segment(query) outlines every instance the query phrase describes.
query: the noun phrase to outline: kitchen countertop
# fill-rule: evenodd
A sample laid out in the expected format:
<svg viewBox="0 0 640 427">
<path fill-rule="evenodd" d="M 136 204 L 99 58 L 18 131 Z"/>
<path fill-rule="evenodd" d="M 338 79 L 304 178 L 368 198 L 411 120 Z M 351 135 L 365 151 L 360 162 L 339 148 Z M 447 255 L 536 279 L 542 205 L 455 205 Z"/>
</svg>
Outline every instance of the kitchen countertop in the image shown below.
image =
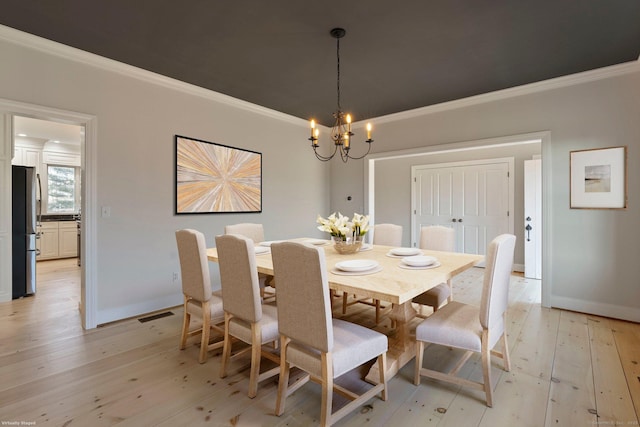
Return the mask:
<svg viewBox="0 0 640 427">
<path fill-rule="evenodd" d="M 62 221 L 74 221 L 78 218 L 76 214 L 43 214 L 41 218 L 42 223 L 43 222 Z"/>
</svg>

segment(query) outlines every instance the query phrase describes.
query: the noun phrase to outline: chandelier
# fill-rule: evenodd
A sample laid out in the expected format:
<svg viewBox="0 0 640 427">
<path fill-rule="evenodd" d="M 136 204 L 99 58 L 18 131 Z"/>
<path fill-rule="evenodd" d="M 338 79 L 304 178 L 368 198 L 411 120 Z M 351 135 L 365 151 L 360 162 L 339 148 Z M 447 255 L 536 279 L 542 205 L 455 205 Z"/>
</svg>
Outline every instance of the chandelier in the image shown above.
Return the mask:
<svg viewBox="0 0 640 427">
<path fill-rule="evenodd" d="M 337 73 L 337 109 L 333 114 L 335 121 L 331 131 L 331 139 L 334 144 L 333 152 L 328 156 L 324 156 L 318 153 L 318 145 L 319 130 L 316 126 L 315 120 L 310 120 L 311 134 L 309 139 L 315 155 L 320 161 L 329 161 L 339 152 L 342 161 L 346 163 L 350 158 L 355 160 L 364 158 L 370 151 L 373 140 L 371 137 L 371 124 L 367 123 L 366 127 L 367 131 L 367 138 L 365 141 L 368 145 L 368 149 L 363 156 L 355 157 L 350 154 L 352 136 L 355 134 L 351 132 L 351 125 L 352 119 L 351 115 L 342 111 L 340 100 L 340 39 L 345 36 L 346 32 L 343 28 L 335 28 L 330 31 L 331 36 L 336 39 Z"/>
</svg>

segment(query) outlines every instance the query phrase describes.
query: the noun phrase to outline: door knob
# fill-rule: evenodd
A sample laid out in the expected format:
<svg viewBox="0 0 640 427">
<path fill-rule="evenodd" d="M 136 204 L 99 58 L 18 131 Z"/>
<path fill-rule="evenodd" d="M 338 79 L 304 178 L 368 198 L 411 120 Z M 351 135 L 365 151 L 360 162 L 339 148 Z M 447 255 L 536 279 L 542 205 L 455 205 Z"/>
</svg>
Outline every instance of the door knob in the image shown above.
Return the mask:
<svg viewBox="0 0 640 427">
<path fill-rule="evenodd" d="M 459 221 L 460 223 L 464 221 L 462 219 L 458 219 L 458 223 Z"/>
<path fill-rule="evenodd" d="M 527 224 L 526 228 L 525 226 L 525 230 L 527 231 L 527 241 L 530 241 L 530 232 L 532 229 L 532 228 L 530 224 Z"/>
</svg>

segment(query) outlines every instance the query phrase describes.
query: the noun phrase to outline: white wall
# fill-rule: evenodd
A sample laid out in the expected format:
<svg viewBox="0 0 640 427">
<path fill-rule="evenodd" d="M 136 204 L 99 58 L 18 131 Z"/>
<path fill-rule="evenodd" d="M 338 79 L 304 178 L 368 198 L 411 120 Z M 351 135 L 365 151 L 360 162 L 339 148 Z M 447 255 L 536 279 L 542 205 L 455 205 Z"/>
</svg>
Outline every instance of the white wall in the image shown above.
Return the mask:
<svg viewBox="0 0 640 427">
<path fill-rule="evenodd" d="M 552 181 L 549 207 L 552 221 L 550 233 L 551 269 L 546 279 L 550 282 L 550 302 L 553 306 L 631 320 L 640 321 L 640 263 L 637 255 L 640 251 L 640 188 L 637 184 L 640 180 L 640 66 L 635 65 L 632 72 L 598 80 L 541 91 L 448 109 L 438 108 L 418 114 L 399 115 L 374 121 L 375 141 L 371 151 L 378 153 L 544 131 L 551 131 L 549 156 L 543 155 L 543 168 Z M 628 188 L 629 204 L 627 210 L 578 210 L 569 208 L 569 151 L 574 150 L 619 146 L 628 145 Z M 348 192 L 357 194 L 353 204 L 361 204 L 363 199 L 363 162 L 350 162 L 349 167 L 334 165 L 331 172 L 332 181 L 331 208 L 336 209 L 344 204 L 342 184 L 347 183 Z"/>
<path fill-rule="evenodd" d="M 180 270 L 173 231 L 188 227 L 205 232 L 209 246 L 214 246 L 214 236 L 223 232 L 223 225 L 240 222 L 264 223 L 266 238 L 273 239 L 305 235 L 318 236 L 315 221 L 316 215 L 326 211 L 328 205 L 327 166 L 316 160 L 306 144 L 307 122 L 274 112 L 261 114 L 261 109 L 242 108 L 216 100 L 225 98 L 194 88 L 185 91 L 154 83 L 157 79 L 150 75 L 149 81 L 129 76 L 124 72 L 116 72 L 26 47 L 0 39 L 0 98 L 89 114 L 97 117 L 97 194 L 88 195 L 97 199 L 97 205 L 111 207 L 111 218 L 97 218 L 97 323 L 102 323 L 182 303 L 180 284 L 172 282 L 173 273 Z M 174 215 L 174 134 L 261 152 L 263 164 L 263 212 L 255 214 Z M 212 265 L 212 277 L 218 286 L 217 269 Z M 3 179 L 2 192 L 10 191 Z"/>
</svg>

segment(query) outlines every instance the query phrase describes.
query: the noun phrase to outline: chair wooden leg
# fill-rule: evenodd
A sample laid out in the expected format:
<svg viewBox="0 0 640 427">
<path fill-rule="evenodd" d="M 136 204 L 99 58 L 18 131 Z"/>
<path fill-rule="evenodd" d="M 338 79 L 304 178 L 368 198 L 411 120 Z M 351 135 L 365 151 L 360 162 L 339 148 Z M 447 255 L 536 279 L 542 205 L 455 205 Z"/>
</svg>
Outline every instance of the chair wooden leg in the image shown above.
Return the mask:
<svg viewBox="0 0 640 427">
<path fill-rule="evenodd" d="M 380 300 L 376 299 L 374 300 L 375 304 L 375 321 L 376 325 L 378 325 L 380 321 L 380 313 L 381 309 L 380 305 Z"/>
<path fill-rule="evenodd" d="M 380 384 L 383 384 L 383 389 L 381 392 L 381 399 L 386 402 L 387 398 L 387 391 L 386 360 L 386 352 L 378 356 L 379 372 L 379 378 Z"/>
<path fill-rule="evenodd" d="M 256 323 L 252 323 L 252 338 L 251 361 L 250 375 L 249 384 L 248 397 L 253 398 L 257 395 L 258 383 L 260 368 L 262 344 L 261 330 L 260 325 Z"/>
<path fill-rule="evenodd" d="M 507 339 L 507 335 L 506 331 L 503 332 L 502 341 L 502 354 L 504 366 L 504 370 L 507 372 L 511 371 L 510 370 L 510 358 Z"/>
<path fill-rule="evenodd" d="M 283 336 L 281 336 L 280 370 L 275 415 L 279 416 L 283 414 L 285 407 L 285 403 L 288 392 L 288 387 L 290 364 L 286 360 L 286 353 L 289 339 Z"/>
<path fill-rule="evenodd" d="M 188 336 L 190 321 L 191 316 L 187 309 L 187 305 L 188 299 L 185 294 L 184 299 L 184 304 L 183 311 L 184 309 L 183 322 L 180 344 L 180 350 L 184 350 L 186 347 L 186 343 Z"/>
<path fill-rule="evenodd" d="M 229 333 L 229 323 L 233 315 L 225 312 L 224 338 L 223 347 L 223 351 L 221 360 L 220 373 L 220 377 L 222 378 L 226 377 L 227 373 L 227 366 L 230 358 L 232 342 L 231 344 L 231 337 Z"/>
<path fill-rule="evenodd" d="M 348 294 L 345 292 L 343 292 L 343 301 L 342 314 L 345 315 L 347 310 L 348 302 Z"/>
<path fill-rule="evenodd" d="M 482 333 L 482 342 L 481 347 L 482 359 L 483 375 L 484 385 L 484 389 L 486 396 L 486 403 L 488 407 L 492 407 L 492 395 L 491 372 L 491 358 L 489 345 L 488 340 L 488 332 L 485 328 Z"/>
<path fill-rule="evenodd" d="M 331 425 L 332 403 L 333 391 L 333 380 L 332 357 L 331 353 L 322 353 L 321 357 L 322 373 L 322 386 L 321 409 L 320 425 L 324 427 Z"/>
<path fill-rule="evenodd" d="M 201 340 L 199 359 L 199 363 L 205 363 L 208 357 L 208 348 L 211 326 L 211 322 L 210 303 L 211 302 L 207 301 L 202 303 L 202 314 L 203 320 Z"/>
<path fill-rule="evenodd" d="M 416 354 L 415 363 L 414 384 L 419 385 L 421 380 L 420 375 L 420 371 L 422 367 L 423 361 L 424 348 L 425 342 L 417 340 L 416 343 Z"/>
</svg>

